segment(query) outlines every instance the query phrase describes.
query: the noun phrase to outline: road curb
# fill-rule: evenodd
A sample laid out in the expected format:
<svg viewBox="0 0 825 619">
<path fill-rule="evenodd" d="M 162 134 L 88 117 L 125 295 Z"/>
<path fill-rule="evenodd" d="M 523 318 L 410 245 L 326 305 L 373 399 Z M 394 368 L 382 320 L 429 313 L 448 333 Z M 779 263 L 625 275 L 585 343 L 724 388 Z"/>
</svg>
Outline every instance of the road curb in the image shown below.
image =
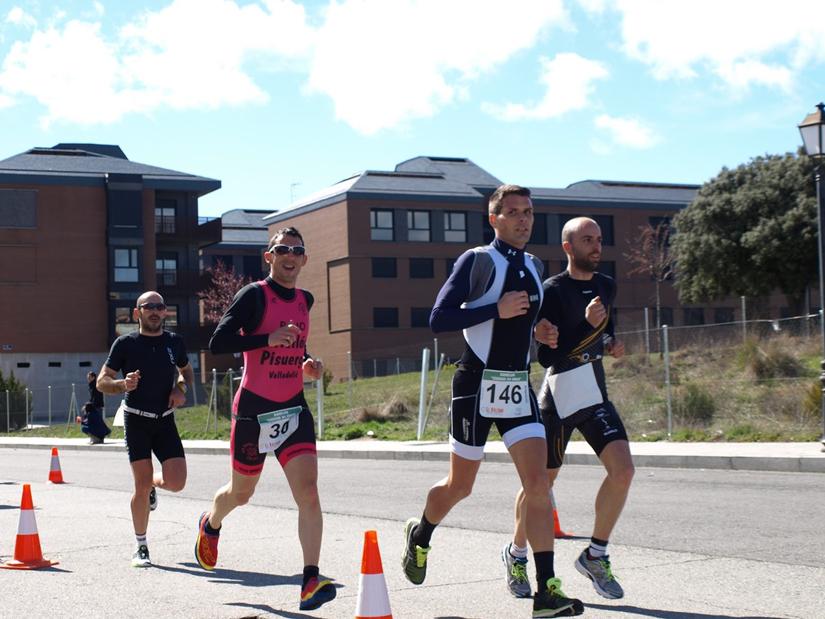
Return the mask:
<svg viewBox="0 0 825 619">
<path fill-rule="evenodd" d="M 637 454 L 633 456 L 635 467 L 702 469 L 783 472 L 825 473 L 825 457 L 700 455 L 694 454 Z M 422 445 L 406 444 L 398 449 L 365 448 L 344 449 L 333 447 L 325 448 L 323 442 L 319 442 L 318 457 L 324 459 L 354 459 L 422 461 L 448 461 L 450 453 L 446 444 L 432 443 Z M 42 440 L 36 443 L 0 441 L 0 448 L 39 449 L 48 450 L 55 446 L 64 451 L 126 451 L 122 441 L 99 445 L 62 442 L 66 439 L 53 442 Z M 228 442 L 212 445 L 185 445 L 185 452 L 191 455 L 229 455 Z M 599 465 L 599 459 L 592 453 L 568 453 L 565 457 L 565 464 L 584 465 Z M 500 463 L 510 462 L 510 456 L 504 449 L 485 452 L 484 461 Z"/>
</svg>

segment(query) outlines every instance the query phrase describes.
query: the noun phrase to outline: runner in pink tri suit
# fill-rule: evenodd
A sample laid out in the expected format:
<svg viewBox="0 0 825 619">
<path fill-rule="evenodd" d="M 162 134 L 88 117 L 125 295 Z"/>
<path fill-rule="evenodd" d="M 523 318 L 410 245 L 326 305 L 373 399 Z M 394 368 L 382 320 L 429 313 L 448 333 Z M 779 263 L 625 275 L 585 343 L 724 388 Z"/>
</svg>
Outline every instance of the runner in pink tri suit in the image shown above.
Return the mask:
<svg viewBox="0 0 825 619">
<path fill-rule="evenodd" d="M 317 463 L 314 423 L 303 393 L 304 376 L 316 381 L 323 373 L 323 364 L 306 353 L 313 295 L 296 287 L 297 277 L 307 260 L 302 235 L 292 227 L 279 230 L 272 238 L 264 255 L 271 272 L 265 280 L 248 285 L 239 292 L 219 323 L 210 343 L 212 353 L 244 353 L 244 369 L 241 385 L 234 400 L 230 444 L 232 469 L 230 482 L 217 491 L 210 511 L 200 515 L 195 552 L 196 559 L 203 569 L 214 570 L 217 560 L 218 542 L 223 519 L 235 508 L 250 501 L 259 480 L 267 453 L 273 452 L 281 464 L 298 508 L 299 536 L 304 558 L 303 581 L 299 608 L 303 610 L 315 609 L 336 597 L 336 589 L 330 580 L 320 576 L 318 566 L 322 534 L 322 515 L 317 486 Z"/>
</svg>

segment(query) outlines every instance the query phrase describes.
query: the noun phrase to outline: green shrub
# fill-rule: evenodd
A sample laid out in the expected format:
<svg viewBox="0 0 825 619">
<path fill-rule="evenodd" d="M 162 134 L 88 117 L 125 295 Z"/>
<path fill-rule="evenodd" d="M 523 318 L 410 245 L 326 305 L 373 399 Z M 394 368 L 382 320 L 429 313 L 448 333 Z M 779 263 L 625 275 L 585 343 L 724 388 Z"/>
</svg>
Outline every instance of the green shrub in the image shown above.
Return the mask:
<svg viewBox="0 0 825 619">
<path fill-rule="evenodd" d="M 817 380 L 809 385 L 807 389 L 805 389 L 802 404 L 803 411 L 806 417 L 812 420 L 819 419 L 821 415 L 822 391 L 821 383 Z"/>
<path fill-rule="evenodd" d="M 716 403 L 712 394 L 705 388 L 695 383 L 687 383 L 680 389 L 676 398 L 674 398 L 674 411 L 676 416 L 684 422 L 706 425 L 711 422 L 716 411 Z"/>
<path fill-rule="evenodd" d="M 322 376 L 323 392 L 324 395 L 329 395 L 329 386 L 332 382 L 334 377 L 330 369 L 325 368 Z"/>
</svg>

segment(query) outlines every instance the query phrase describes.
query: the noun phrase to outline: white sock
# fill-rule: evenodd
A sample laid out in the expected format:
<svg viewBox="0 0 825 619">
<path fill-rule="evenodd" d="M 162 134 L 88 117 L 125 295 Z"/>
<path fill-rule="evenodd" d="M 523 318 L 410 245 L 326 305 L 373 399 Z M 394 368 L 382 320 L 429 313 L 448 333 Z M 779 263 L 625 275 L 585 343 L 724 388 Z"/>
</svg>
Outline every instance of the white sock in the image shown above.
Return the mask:
<svg viewBox="0 0 825 619">
<path fill-rule="evenodd" d="M 589 557 L 595 558 L 601 558 L 607 554 L 607 544 L 602 545 L 591 540 L 588 550 Z"/>
<path fill-rule="evenodd" d="M 509 552 L 512 557 L 526 559 L 528 555 L 528 548 L 526 547 L 522 548 L 511 542 L 509 548 Z"/>
<path fill-rule="evenodd" d="M 146 533 L 142 534 L 135 534 L 137 545 L 139 547 L 143 545 L 147 545 L 147 540 Z"/>
</svg>

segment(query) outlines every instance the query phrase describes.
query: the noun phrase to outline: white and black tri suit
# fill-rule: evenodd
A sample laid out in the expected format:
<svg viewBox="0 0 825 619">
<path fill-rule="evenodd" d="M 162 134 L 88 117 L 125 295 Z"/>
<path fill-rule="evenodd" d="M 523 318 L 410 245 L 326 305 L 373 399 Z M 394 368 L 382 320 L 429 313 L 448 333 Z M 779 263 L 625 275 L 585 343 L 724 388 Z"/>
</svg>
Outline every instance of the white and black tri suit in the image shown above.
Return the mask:
<svg viewBox="0 0 825 619">
<path fill-rule="evenodd" d="M 596 272 L 590 280 L 578 280 L 571 277 L 567 270 L 544 281 L 544 298 L 539 316 L 555 324 L 559 331 L 558 347 L 554 348 L 541 344 L 538 349 L 538 361 L 547 369 L 539 394 L 540 408 L 547 432 L 548 450 L 548 469 L 561 467 L 566 448 L 573 430 L 578 429 L 598 456 L 606 445 L 615 440 L 627 440 L 626 430 L 613 404 L 609 401 L 602 359 L 606 342 L 614 336 L 614 324 L 611 316 L 616 294 L 616 286 L 612 277 Z M 584 317 L 589 302 L 599 296 L 607 312 L 605 319 L 595 329 Z"/>
<path fill-rule="evenodd" d="M 545 431 L 541 422 L 536 397 L 529 385 L 530 352 L 533 339 L 533 331 L 543 296 L 541 281 L 543 267 L 539 259 L 496 238 L 490 245 L 469 250 L 459 257 L 449 278 L 440 291 L 431 314 L 430 323 L 434 333 L 463 330 L 466 347 L 452 382 L 450 442 L 452 451 L 465 459 L 481 460 L 489 430 L 494 422 L 508 448 L 520 440 L 534 437 L 545 438 Z M 512 291 L 526 291 L 531 305 L 525 315 L 507 319 L 499 319 L 497 303 L 504 293 Z"/>
</svg>

